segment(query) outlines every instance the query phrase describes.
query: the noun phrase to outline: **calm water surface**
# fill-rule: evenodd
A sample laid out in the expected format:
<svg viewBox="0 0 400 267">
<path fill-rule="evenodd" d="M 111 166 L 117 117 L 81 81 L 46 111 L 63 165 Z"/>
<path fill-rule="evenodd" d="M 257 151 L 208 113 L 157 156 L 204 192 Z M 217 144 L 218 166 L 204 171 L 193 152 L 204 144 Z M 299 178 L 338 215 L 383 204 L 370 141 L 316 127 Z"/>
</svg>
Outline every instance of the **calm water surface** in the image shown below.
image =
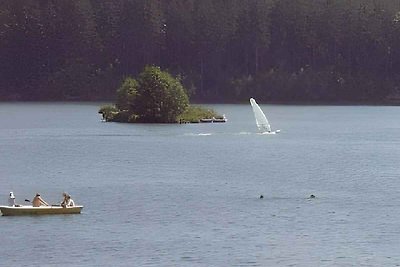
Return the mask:
<svg viewBox="0 0 400 267">
<path fill-rule="evenodd" d="M 277 135 L 258 135 L 250 105 L 215 105 L 211 107 L 229 118 L 228 124 L 157 125 L 102 123 L 97 111 L 100 104 L 28 103 L 0 103 L 0 203 L 6 204 L 9 191 L 14 191 L 19 203 L 39 192 L 50 203 L 59 203 L 63 191 L 69 192 L 77 203 L 85 206 L 82 215 L 23 217 L 0 217 L 1 266 L 400 266 L 400 107 L 338 106 L 295 106 L 261 105 L 274 128 L 282 131 Z M 310 194 L 316 195 L 317 199 L 307 199 Z M 263 193 L 264 199 L 257 198 Z"/>
</svg>

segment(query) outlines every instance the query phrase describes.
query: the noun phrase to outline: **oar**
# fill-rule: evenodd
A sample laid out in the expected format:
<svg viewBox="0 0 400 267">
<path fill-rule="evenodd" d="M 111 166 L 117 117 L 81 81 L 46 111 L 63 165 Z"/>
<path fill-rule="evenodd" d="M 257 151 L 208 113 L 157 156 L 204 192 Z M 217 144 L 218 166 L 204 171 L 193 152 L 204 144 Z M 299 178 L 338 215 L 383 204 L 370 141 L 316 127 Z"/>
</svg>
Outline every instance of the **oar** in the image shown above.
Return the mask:
<svg viewBox="0 0 400 267">
<path fill-rule="evenodd" d="M 30 201 L 31 200 L 26 199 L 25 198 L 25 202 L 33 203 Z M 51 206 L 62 206 L 58 204 L 51 204 L 53 205 L 48 205 Z"/>
</svg>

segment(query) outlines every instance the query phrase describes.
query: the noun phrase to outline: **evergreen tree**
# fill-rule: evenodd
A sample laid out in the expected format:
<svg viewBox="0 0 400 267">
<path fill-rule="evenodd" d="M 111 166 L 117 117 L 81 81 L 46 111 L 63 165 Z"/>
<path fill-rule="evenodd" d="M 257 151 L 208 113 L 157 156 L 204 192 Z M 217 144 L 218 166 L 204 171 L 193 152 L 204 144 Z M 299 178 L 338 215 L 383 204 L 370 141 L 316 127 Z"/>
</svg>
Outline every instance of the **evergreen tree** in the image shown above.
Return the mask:
<svg viewBox="0 0 400 267">
<path fill-rule="evenodd" d="M 194 100 L 207 101 L 241 100 L 250 93 L 259 95 L 268 100 L 291 100 L 364 101 L 383 100 L 389 95 L 398 93 L 400 77 L 397 71 L 400 66 L 400 2 L 396 0 L 166 0 L 87 0 L 77 1 L 59 0 L 0 0 L 0 99 L 40 100 L 63 99 L 78 99 L 85 100 L 113 97 L 115 89 L 124 77 L 137 74 L 147 65 L 158 65 L 175 75 L 179 75 Z"/>
</svg>

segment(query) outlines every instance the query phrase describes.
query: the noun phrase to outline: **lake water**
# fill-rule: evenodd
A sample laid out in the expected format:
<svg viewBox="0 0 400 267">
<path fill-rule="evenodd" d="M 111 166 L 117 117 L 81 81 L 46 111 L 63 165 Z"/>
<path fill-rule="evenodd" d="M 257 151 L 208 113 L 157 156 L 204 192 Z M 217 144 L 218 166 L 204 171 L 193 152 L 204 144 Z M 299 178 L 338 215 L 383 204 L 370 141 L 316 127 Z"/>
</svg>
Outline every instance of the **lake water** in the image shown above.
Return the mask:
<svg viewBox="0 0 400 267">
<path fill-rule="evenodd" d="M 224 124 L 169 124 L 163 125 L 103 123 L 97 113 L 100 103 L 0 103 L 0 203 L 6 205 L 9 191 L 14 191 L 17 202 L 23 203 L 38 191 L 47 202 L 56 203 L 61 201 L 63 191 L 70 193 L 77 204 L 85 205 L 81 215 L 0 217 L 1 266 L 400 266 L 400 107 L 360 106 L 301 106 L 261 105 L 274 129 L 282 129 L 278 135 L 258 135 L 250 105 L 209 105 L 221 114 L 225 113 L 229 121 Z M 312 194 L 316 195 L 315 199 L 307 199 Z"/>
</svg>

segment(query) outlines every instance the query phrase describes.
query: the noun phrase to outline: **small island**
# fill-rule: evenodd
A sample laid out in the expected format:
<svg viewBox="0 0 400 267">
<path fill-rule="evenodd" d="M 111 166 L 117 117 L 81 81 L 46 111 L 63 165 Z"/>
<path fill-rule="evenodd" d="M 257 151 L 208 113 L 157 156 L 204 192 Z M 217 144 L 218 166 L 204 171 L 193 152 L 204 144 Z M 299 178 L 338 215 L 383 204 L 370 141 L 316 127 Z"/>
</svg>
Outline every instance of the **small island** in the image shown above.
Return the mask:
<svg viewBox="0 0 400 267">
<path fill-rule="evenodd" d="M 105 105 L 100 108 L 99 113 L 103 115 L 103 120 L 109 122 L 142 123 L 188 123 L 211 122 L 226 122 L 225 116 L 217 114 L 214 110 L 196 106 L 189 105 L 189 98 L 179 78 L 175 78 L 167 72 L 162 70 L 156 66 L 146 66 L 136 79 L 128 76 L 117 91 L 116 101 L 115 105 Z"/>
</svg>

